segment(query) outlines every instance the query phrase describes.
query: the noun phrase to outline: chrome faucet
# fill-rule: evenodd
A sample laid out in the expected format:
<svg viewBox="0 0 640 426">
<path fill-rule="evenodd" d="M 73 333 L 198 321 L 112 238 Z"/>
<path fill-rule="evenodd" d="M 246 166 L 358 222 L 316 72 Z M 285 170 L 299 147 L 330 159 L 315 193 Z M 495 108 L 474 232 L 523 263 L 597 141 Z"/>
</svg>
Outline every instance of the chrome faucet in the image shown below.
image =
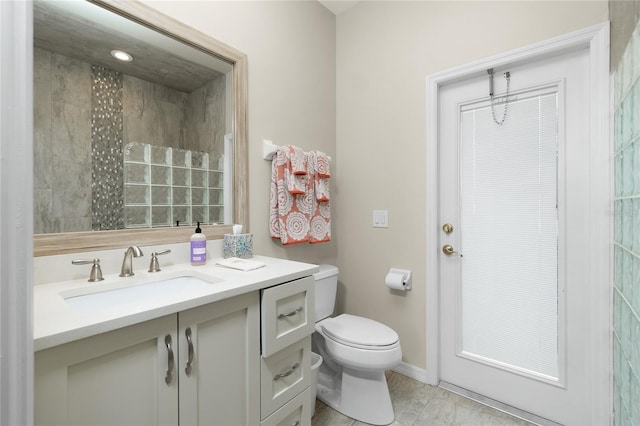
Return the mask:
<svg viewBox="0 0 640 426">
<path fill-rule="evenodd" d="M 118 275 L 121 277 L 128 277 L 134 275 L 132 264 L 132 257 L 139 257 L 143 256 L 143 252 L 139 247 L 134 245 L 129 247 L 125 252 L 120 274 Z"/>
</svg>

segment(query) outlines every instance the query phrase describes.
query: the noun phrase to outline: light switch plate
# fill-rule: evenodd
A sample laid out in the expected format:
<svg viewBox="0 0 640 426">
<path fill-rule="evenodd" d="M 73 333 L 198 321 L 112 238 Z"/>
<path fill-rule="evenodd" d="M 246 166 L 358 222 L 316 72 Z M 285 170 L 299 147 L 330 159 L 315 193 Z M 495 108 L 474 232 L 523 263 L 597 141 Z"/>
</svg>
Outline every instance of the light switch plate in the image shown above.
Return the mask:
<svg viewBox="0 0 640 426">
<path fill-rule="evenodd" d="M 389 227 L 388 222 L 388 211 L 386 210 L 374 210 L 373 213 L 373 227 L 383 228 L 387 228 Z"/>
</svg>

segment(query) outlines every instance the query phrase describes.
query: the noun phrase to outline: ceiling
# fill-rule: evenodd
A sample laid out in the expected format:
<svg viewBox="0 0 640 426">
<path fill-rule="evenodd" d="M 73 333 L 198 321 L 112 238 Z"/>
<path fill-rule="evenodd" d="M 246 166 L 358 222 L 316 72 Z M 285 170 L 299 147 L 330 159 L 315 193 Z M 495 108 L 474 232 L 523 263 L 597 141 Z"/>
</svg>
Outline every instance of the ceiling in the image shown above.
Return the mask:
<svg viewBox="0 0 640 426">
<path fill-rule="evenodd" d="M 100 65 L 113 70 L 148 81 L 189 93 L 201 87 L 210 81 L 231 70 L 232 66 L 228 63 L 106 10 L 90 2 L 35 0 L 34 5 L 34 43 L 36 47 L 96 65 Z M 352 0 L 318 0 L 335 15 L 340 15 L 360 2 Z M 109 55 L 114 48 L 128 51 L 134 58 L 133 62 L 127 63 L 116 61 Z"/>
<path fill-rule="evenodd" d="M 361 1 L 347 0 L 317 0 L 322 4 L 329 10 L 336 15 L 340 15 Z"/>
<path fill-rule="evenodd" d="M 88 2 L 48 1 L 34 1 L 34 45 L 39 48 L 118 71 L 124 74 L 189 93 L 203 86 L 210 81 L 231 70 L 232 65 L 201 51 L 99 7 Z M 134 58 L 133 62 L 125 63 L 112 58 L 110 52 L 116 48 L 129 52 Z"/>
</svg>

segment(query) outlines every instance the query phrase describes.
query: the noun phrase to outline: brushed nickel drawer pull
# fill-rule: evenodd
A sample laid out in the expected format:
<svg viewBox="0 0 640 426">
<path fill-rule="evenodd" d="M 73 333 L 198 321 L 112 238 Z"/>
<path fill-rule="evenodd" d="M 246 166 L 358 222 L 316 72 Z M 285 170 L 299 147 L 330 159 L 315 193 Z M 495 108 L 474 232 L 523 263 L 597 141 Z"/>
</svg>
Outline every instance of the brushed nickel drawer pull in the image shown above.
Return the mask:
<svg viewBox="0 0 640 426">
<path fill-rule="evenodd" d="M 298 362 L 297 364 L 296 362 L 289 370 L 284 373 L 280 373 L 274 376 L 273 380 L 276 381 L 282 378 L 289 376 L 295 372 L 295 371 L 299 366 Z"/>
<path fill-rule="evenodd" d="M 303 311 L 303 307 L 301 306 L 298 307 L 298 308 L 293 311 L 290 312 L 285 314 L 283 313 L 279 314 L 277 318 L 280 319 L 285 319 L 285 318 L 293 316 Z"/>
</svg>

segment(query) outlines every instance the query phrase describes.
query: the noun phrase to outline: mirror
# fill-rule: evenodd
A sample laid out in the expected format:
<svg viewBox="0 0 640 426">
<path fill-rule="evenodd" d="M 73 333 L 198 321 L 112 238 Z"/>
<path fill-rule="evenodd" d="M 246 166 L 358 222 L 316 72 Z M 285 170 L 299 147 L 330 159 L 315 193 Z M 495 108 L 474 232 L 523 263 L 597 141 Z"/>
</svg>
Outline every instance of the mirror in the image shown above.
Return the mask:
<svg viewBox="0 0 640 426">
<path fill-rule="evenodd" d="M 247 194 L 246 55 L 135 1 L 38 1 L 34 1 L 34 189 L 34 252 L 36 256 L 115 248 L 130 244 L 149 245 L 188 241 L 196 221 L 212 224 L 202 228 L 209 238 L 220 238 L 229 231 L 232 223 L 248 224 Z M 133 62 L 121 63 L 111 58 L 111 50 L 130 50 Z"/>
</svg>

